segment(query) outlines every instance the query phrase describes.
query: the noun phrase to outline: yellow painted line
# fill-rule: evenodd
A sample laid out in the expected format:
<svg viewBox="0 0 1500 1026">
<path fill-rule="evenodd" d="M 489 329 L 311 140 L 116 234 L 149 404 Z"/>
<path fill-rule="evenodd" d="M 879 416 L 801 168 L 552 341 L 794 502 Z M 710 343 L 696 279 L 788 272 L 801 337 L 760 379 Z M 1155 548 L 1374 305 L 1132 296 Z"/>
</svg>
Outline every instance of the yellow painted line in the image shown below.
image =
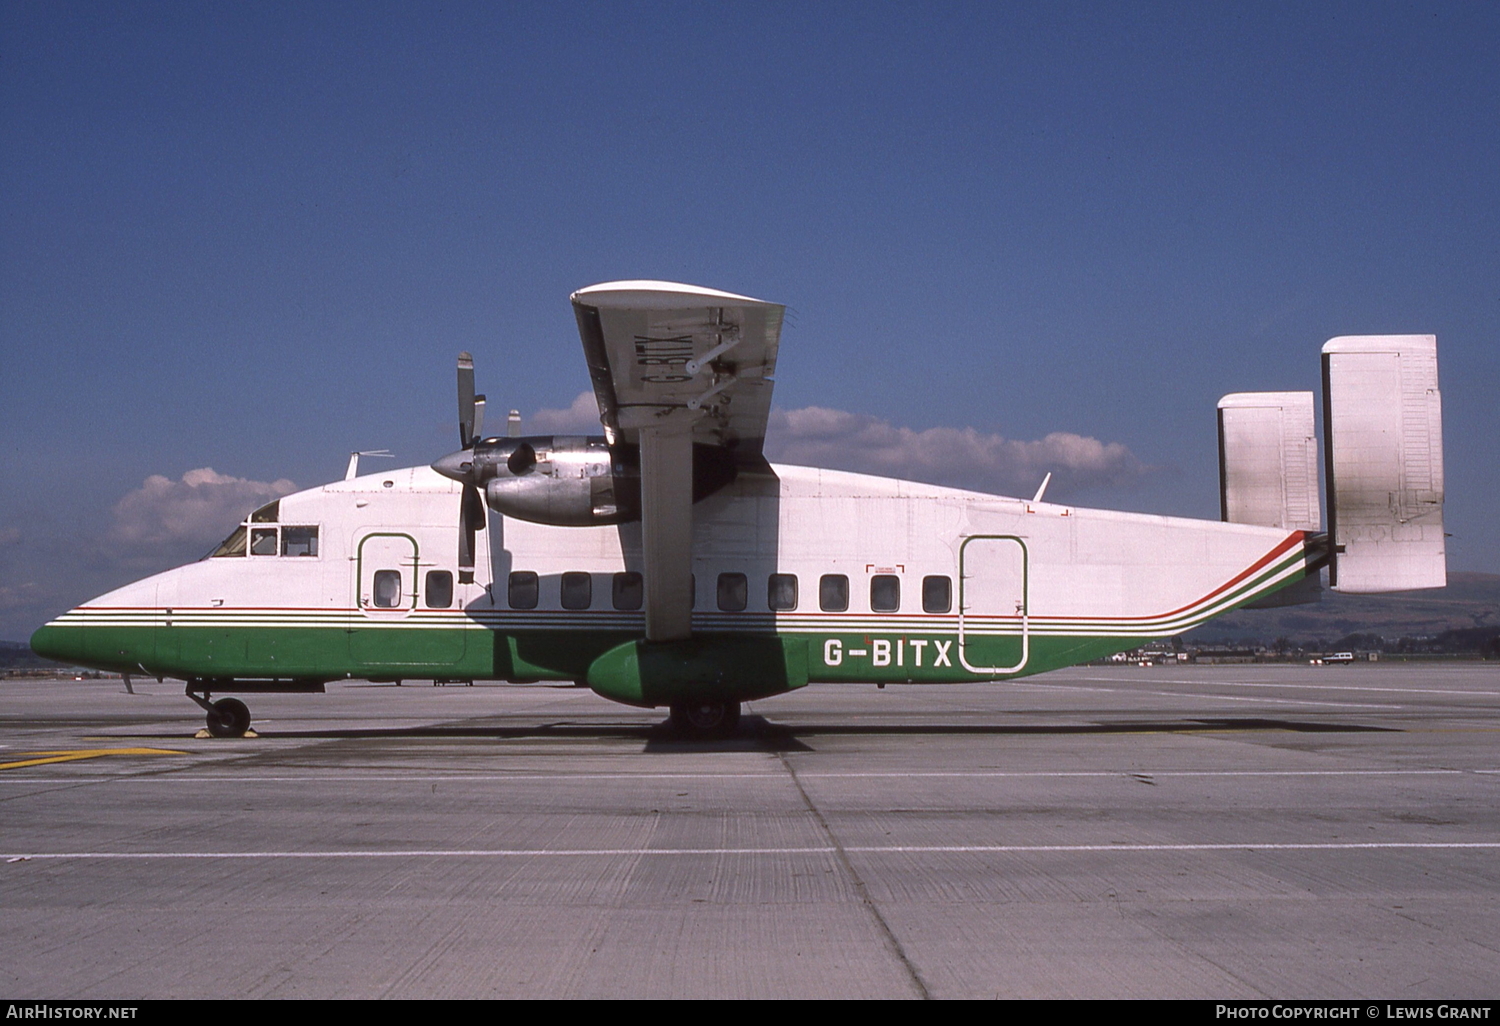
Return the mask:
<svg viewBox="0 0 1500 1026">
<path fill-rule="evenodd" d="M 109 748 L 107 749 L 91 749 L 48 751 L 27 753 L 18 753 L 34 757 L 22 760 L 0 763 L 0 770 L 89 759 L 115 755 L 155 755 L 188 754 L 182 751 L 145 748 Z"/>
</svg>

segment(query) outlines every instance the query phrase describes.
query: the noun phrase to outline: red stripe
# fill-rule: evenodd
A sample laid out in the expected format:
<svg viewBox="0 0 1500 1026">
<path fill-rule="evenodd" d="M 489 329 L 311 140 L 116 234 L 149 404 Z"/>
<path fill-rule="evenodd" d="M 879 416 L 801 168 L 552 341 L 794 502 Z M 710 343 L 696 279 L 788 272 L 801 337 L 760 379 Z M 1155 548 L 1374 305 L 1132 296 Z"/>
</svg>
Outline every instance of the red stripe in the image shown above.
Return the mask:
<svg viewBox="0 0 1500 1026">
<path fill-rule="evenodd" d="M 1307 533 L 1303 531 L 1295 531 L 1252 565 L 1228 581 L 1199 599 L 1184 606 L 1166 613 L 1139 617 L 1118 617 L 1108 618 L 1107 622 L 1137 622 L 1171 618 L 1205 604 L 1255 574 L 1269 564 L 1275 561 L 1293 546 L 1302 544 Z M 1056 617 L 1048 619 L 1062 619 L 1078 621 L 1103 618 L 1073 617 Z"/>
</svg>

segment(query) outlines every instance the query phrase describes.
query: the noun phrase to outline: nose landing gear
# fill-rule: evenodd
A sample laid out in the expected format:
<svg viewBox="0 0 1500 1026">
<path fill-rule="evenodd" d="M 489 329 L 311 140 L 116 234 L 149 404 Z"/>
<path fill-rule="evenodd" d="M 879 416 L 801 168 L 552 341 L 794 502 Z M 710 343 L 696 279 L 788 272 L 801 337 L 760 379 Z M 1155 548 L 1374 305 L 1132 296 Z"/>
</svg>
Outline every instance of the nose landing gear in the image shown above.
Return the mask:
<svg viewBox="0 0 1500 1026">
<path fill-rule="evenodd" d="M 188 697 L 205 710 L 207 733 L 216 738 L 231 738 L 244 737 L 249 730 L 251 723 L 251 714 L 246 704 L 236 698 L 222 698 L 214 703 L 209 700 L 209 694 L 206 690 L 201 694 L 190 688 L 186 692 Z"/>
<path fill-rule="evenodd" d="M 248 707 L 242 702 L 233 698 L 225 698 L 213 703 L 207 717 L 207 728 L 214 737 L 226 738 L 233 737 L 243 737 L 250 727 L 251 717 Z"/>
</svg>

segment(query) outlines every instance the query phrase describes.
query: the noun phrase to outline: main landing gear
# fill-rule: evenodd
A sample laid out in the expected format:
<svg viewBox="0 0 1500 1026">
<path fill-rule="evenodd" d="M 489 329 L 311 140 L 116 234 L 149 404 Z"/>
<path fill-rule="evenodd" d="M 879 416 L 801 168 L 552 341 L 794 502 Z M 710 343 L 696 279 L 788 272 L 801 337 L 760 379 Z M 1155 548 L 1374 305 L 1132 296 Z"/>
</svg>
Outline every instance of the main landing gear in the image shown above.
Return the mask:
<svg viewBox="0 0 1500 1026">
<path fill-rule="evenodd" d="M 690 702 L 672 704 L 670 708 L 669 725 L 673 733 L 681 737 L 692 740 L 725 738 L 734 734 L 739 724 L 741 713 L 740 702 Z"/>
</svg>

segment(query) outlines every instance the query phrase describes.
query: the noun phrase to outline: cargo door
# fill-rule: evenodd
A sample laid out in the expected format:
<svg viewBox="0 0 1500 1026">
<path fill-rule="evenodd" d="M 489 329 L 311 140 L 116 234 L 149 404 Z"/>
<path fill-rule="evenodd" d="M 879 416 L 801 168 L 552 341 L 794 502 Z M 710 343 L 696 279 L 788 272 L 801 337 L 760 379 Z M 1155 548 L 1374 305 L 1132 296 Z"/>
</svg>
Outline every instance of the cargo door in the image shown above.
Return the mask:
<svg viewBox="0 0 1500 1026">
<path fill-rule="evenodd" d="M 965 538 L 960 547 L 959 626 L 959 655 L 962 666 L 971 672 L 985 674 L 1012 674 L 1023 669 L 1029 658 L 1028 555 L 1024 540 L 1011 535 L 976 535 Z"/>
</svg>

